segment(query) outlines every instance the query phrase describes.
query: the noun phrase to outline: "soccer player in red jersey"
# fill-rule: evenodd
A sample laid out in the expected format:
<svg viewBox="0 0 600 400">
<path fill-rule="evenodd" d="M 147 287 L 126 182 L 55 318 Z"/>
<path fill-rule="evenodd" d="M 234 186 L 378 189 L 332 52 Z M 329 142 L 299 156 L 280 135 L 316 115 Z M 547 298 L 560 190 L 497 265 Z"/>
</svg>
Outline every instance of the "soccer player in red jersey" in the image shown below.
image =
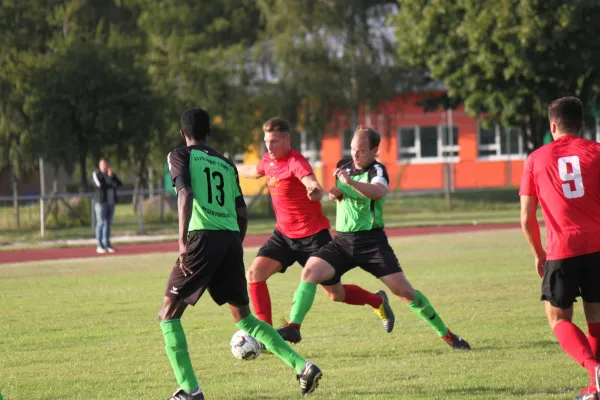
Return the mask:
<svg viewBox="0 0 600 400">
<path fill-rule="evenodd" d="M 579 98 L 565 97 L 555 101 L 547 108 L 553 141 L 530 154 L 525 164 L 520 190 L 521 206 L 521 224 L 526 238 L 532 250 L 538 275 L 542 278 L 541 296 L 549 323 L 562 348 L 588 372 L 591 384 L 575 400 L 597 400 L 600 389 L 600 211 L 600 144 L 580 137 L 583 127 L 584 110 Z M 588 326 L 588 338 L 572 321 L 573 307 L 576 297 L 581 297 Z M 541 206 L 547 232 L 546 249 L 543 248 L 536 214 L 538 202 Z"/>
<path fill-rule="evenodd" d="M 272 325 L 272 313 L 270 296 L 266 281 L 272 274 L 285 272 L 287 268 L 297 262 L 303 267 L 310 256 L 333 239 L 329 231 L 330 221 L 324 216 L 320 200 L 324 192 L 316 178 L 312 168 L 304 156 L 290 147 L 290 124 L 283 119 L 277 117 L 269 119 L 263 126 L 264 138 L 267 152 L 256 167 L 239 167 L 239 176 L 257 179 L 264 176 L 270 192 L 276 217 L 276 226 L 272 235 L 258 252 L 257 256 L 247 274 L 249 283 L 250 295 L 254 310 L 258 318 Z M 395 318 L 384 291 L 372 293 L 357 286 L 325 281 L 322 286 L 331 300 L 353 305 L 370 305 L 379 317 L 386 332 L 392 332 Z"/>
</svg>

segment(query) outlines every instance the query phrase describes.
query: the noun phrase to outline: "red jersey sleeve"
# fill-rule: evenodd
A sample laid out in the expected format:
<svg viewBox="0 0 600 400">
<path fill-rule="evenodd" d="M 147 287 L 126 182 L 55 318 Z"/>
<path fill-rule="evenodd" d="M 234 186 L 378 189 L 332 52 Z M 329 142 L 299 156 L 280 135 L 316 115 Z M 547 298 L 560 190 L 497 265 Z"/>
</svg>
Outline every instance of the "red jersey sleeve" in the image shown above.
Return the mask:
<svg viewBox="0 0 600 400">
<path fill-rule="evenodd" d="M 290 170 L 294 176 L 296 176 L 299 180 L 308 175 L 315 174 L 311 166 L 306 158 L 300 154 L 298 154 L 290 160 Z"/>
<path fill-rule="evenodd" d="M 519 195 L 524 196 L 536 196 L 537 194 L 536 185 L 533 173 L 533 157 L 530 155 L 525 162 L 524 169 L 521 181 Z"/>
<path fill-rule="evenodd" d="M 259 162 L 257 166 L 257 172 L 262 175 L 266 174 L 265 173 L 265 167 L 264 169 L 265 161 L 266 154 Z"/>
</svg>

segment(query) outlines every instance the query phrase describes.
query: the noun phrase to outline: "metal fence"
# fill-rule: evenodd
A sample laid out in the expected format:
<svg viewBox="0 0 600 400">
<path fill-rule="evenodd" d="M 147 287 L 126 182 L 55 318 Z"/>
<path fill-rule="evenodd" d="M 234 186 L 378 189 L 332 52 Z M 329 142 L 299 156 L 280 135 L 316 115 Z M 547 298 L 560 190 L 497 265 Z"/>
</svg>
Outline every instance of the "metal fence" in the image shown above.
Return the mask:
<svg viewBox="0 0 600 400">
<path fill-rule="evenodd" d="M 29 234 L 45 238 L 53 231 L 64 230 L 68 236 L 70 229 L 74 236 L 88 232 L 93 234 L 96 220 L 94 193 L 74 193 L 67 194 L 10 196 L 0 197 L 0 235 L 6 235 L 15 237 Z M 119 202 L 116 206 L 113 226 L 117 228 L 122 227 L 123 232 L 130 234 L 139 234 L 150 233 L 147 229 L 169 231 L 167 224 L 177 219 L 176 199 L 173 194 L 162 189 L 138 191 L 118 191 Z"/>
</svg>

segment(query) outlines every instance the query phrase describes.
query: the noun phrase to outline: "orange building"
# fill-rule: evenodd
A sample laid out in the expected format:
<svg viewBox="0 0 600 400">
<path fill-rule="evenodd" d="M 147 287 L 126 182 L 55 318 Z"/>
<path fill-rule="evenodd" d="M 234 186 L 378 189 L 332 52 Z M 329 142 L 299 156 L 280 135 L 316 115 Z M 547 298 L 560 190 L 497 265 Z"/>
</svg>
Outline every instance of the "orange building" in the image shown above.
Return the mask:
<svg viewBox="0 0 600 400">
<path fill-rule="evenodd" d="M 377 113 L 360 113 L 359 123 L 375 127 L 383 136 L 378 159 L 388 168 L 391 189 L 410 190 L 435 190 L 444 188 L 444 169 L 447 164 L 450 187 L 454 189 L 511 186 L 519 184 L 527 152 L 520 132 L 495 126 L 487 130 L 477 124 L 476 119 L 465 114 L 462 106 L 455 110 L 427 112 L 418 104 L 424 97 L 439 93 L 418 93 L 398 95 L 395 99 L 382 105 Z M 352 130 L 346 118 L 342 117 L 337 122 L 337 129 L 327 135 L 322 144 L 321 160 L 324 185 L 328 187 L 334 183 L 331 173 L 337 162 L 342 156 L 348 156 Z"/>
<path fill-rule="evenodd" d="M 476 119 L 465 114 L 462 107 L 449 112 L 445 111 L 425 112 L 418 102 L 425 97 L 443 93 L 439 92 L 426 92 L 422 93 L 399 94 L 396 98 L 381 105 L 378 111 L 370 113 L 360 112 L 359 124 L 374 126 L 383 136 L 378 159 L 387 167 L 390 178 L 390 189 L 395 190 L 439 190 L 444 188 L 444 168 L 448 168 L 449 185 L 453 189 L 511 186 L 519 184 L 526 155 L 526 147 L 519 131 L 494 127 L 488 130 L 478 125 Z M 334 183 L 332 172 L 340 158 L 350 156 L 350 143 L 353 129 L 347 115 L 335 117 L 320 146 L 308 141 L 306 134 L 295 135 L 292 140 L 294 148 L 301 150 L 314 166 L 317 176 L 325 188 L 329 189 Z M 254 194 L 262 182 L 249 182 L 243 179 L 242 186 L 245 193 Z M 244 163 L 256 163 L 256 155 L 247 154 Z"/>
</svg>

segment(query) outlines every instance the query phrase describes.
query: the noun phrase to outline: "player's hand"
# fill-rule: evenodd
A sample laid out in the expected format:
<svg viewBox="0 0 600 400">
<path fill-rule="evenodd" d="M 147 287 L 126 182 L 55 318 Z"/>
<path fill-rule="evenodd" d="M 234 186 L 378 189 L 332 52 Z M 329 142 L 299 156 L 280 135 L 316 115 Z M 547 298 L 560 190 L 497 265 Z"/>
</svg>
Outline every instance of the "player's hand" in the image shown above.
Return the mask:
<svg viewBox="0 0 600 400">
<path fill-rule="evenodd" d="M 546 255 L 545 253 L 535 257 L 535 263 L 537 272 L 540 278 L 543 278 L 544 274 L 545 265 L 546 259 Z"/>
<path fill-rule="evenodd" d="M 186 277 L 193 274 L 193 272 L 187 265 L 185 261 L 186 252 L 179 255 L 179 266 L 184 276 Z"/>
<path fill-rule="evenodd" d="M 330 191 L 329 192 L 329 199 L 331 200 L 335 200 L 336 198 L 339 202 L 340 201 L 343 199 L 343 192 L 337 187 L 332 187 Z"/>
<path fill-rule="evenodd" d="M 333 173 L 342 183 L 347 185 L 351 185 L 352 183 L 353 182 L 348 173 L 345 169 L 340 168 L 336 168 Z"/>
<path fill-rule="evenodd" d="M 111 169 L 109 167 L 107 170 L 107 174 L 108 176 L 112 176 L 113 174 Z"/>
<path fill-rule="evenodd" d="M 316 201 L 321 200 L 322 196 L 322 194 L 320 189 L 316 184 L 315 186 L 307 187 L 307 192 L 308 198 L 312 201 Z"/>
</svg>

